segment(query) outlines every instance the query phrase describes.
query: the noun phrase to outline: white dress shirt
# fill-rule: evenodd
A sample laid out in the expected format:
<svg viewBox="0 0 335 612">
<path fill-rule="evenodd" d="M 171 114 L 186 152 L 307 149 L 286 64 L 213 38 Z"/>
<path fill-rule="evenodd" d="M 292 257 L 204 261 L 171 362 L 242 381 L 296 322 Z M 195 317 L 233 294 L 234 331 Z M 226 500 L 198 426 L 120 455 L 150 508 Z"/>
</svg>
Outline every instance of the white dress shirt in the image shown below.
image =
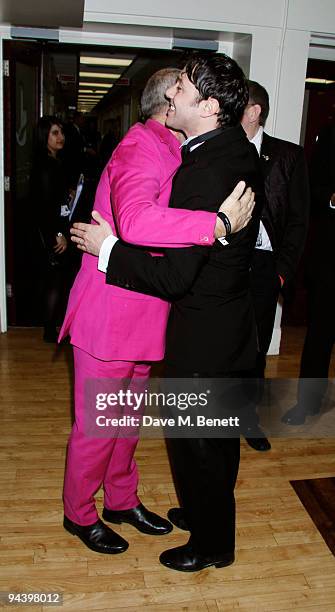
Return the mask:
<svg viewBox="0 0 335 612">
<path fill-rule="evenodd" d="M 273 251 L 270 240 L 263 223 L 260 221 L 259 233 L 257 238 L 255 248 L 262 250 Z M 264 131 L 262 126 L 260 126 L 256 134 L 250 141 L 250 142 L 254 144 L 256 148 L 259 156 L 260 152 L 263 138 L 263 131 Z"/>
</svg>

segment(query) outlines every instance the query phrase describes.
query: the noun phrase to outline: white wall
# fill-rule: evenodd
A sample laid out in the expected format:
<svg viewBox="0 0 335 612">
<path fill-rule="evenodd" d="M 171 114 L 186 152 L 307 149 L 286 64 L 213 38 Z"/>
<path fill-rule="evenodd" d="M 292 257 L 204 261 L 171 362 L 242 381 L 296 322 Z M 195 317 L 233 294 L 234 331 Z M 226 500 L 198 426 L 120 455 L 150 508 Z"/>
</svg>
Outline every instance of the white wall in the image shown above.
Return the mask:
<svg viewBox="0 0 335 612">
<path fill-rule="evenodd" d="M 334 33 L 335 19 L 335 5 L 334 0 L 289 0 L 288 27 L 294 29 L 309 31 L 329 33 Z"/>
<path fill-rule="evenodd" d="M 222 23 L 257 25 L 262 26 L 277 26 L 282 21 L 286 4 L 284 0 L 255 0 L 251 1 L 243 0 L 208 0 L 204 2 L 196 2 L 192 0 L 171 0 L 167 2 L 162 0 L 112 0 L 85 0 L 84 22 L 131 23 L 150 25 L 158 25 L 170 27 L 198 27 L 206 29 L 222 29 L 218 26 Z"/>
</svg>

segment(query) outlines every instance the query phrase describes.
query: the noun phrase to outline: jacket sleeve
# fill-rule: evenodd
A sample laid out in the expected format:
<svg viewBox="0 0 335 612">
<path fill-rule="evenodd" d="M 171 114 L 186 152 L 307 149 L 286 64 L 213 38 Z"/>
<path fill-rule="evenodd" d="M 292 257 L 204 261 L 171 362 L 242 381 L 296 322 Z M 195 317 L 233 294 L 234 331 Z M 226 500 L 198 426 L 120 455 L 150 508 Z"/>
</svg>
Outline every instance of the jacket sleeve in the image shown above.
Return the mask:
<svg viewBox="0 0 335 612">
<path fill-rule="evenodd" d="M 119 240 L 112 249 L 106 274 L 106 282 L 129 290 L 152 295 L 170 301 L 182 297 L 191 287 L 201 268 L 208 259 L 209 249 L 198 247 L 166 249 L 164 256 L 152 256 L 139 248 L 126 245 Z"/>
<path fill-rule="evenodd" d="M 133 244 L 150 247 L 175 247 L 197 245 L 209 246 L 213 243 L 216 214 L 204 211 L 193 211 L 163 207 L 158 204 L 160 192 L 163 186 L 162 167 L 164 161 L 158 148 L 149 135 L 143 133 L 143 139 L 129 138 L 122 142 L 115 151 L 111 162 L 108 166 L 108 170 L 111 194 L 111 202 L 114 218 L 119 235 L 124 241 Z"/>
<path fill-rule="evenodd" d="M 304 248 L 308 227 L 310 207 L 310 195 L 308 171 L 303 149 L 301 148 L 298 154 L 290 177 L 289 188 L 289 199 L 287 213 L 287 221 L 282 242 L 279 249 L 277 263 L 277 272 L 283 278 L 285 282 L 293 279 L 302 253 Z"/>
</svg>

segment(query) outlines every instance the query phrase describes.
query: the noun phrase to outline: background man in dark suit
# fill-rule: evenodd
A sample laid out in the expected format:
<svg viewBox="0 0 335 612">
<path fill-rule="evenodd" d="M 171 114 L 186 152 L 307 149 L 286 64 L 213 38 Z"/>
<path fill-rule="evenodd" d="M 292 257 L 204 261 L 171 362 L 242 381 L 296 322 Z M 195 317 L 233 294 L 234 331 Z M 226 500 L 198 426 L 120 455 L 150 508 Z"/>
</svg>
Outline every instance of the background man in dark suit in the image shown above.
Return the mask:
<svg viewBox="0 0 335 612">
<path fill-rule="evenodd" d="M 172 207 L 216 211 L 220 202 L 228 195 L 238 180 L 242 179 L 256 191 L 256 203 L 252 221 L 238 233 L 229 236 L 229 222 L 226 216 L 221 216 L 227 230 L 226 238 L 209 248 L 197 247 L 166 250 L 165 257 L 152 257 L 145 252 L 117 241 L 110 255 L 107 273 L 107 282 L 129 289 L 158 296 L 164 299 L 174 299 L 167 332 L 166 376 L 173 378 L 214 377 L 222 380 L 225 387 L 230 389 L 232 379 L 238 380 L 242 374 L 255 366 L 257 350 L 256 326 L 249 286 L 249 266 L 258 232 L 260 213 L 263 203 L 263 182 L 257 152 L 247 139 L 240 123 L 248 95 L 247 83 L 239 66 L 227 56 L 200 56 L 189 61 L 175 87 L 167 91 L 167 96 L 172 99 L 167 119 L 168 127 L 183 130 L 187 137 L 183 162 L 175 177 L 170 203 Z M 170 439 L 170 455 L 177 488 L 183 509 L 172 509 L 168 516 L 174 523 L 190 530 L 191 536 L 187 544 L 161 553 L 160 560 L 167 567 L 182 571 L 197 571 L 209 566 L 223 567 L 233 562 L 235 542 L 235 511 L 234 490 L 239 464 L 239 438 L 204 438 Z"/>
<path fill-rule="evenodd" d="M 335 338 L 335 264 L 334 247 L 335 225 L 335 125 L 328 125 L 321 130 L 316 143 L 311 165 L 311 185 L 313 221 L 313 237 L 307 269 L 308 325 L 301 360 L 300 369 L 297 404 L 283 416 L 282 421 L 290 425 L 300 425 L 304 423 L 307 416 L 319 413 L 324 395 L 327 389 L 327 383 L 330 361 Z"/>
<path fill-rule="evenodd" d="M 266 198 L 251 266 L 251 288 L 257 323 L 259 347 L 255 376 L 263 379 L 266 362 L 266 357 L 271 341 L 279 292 L 293 282 L 306 237 L 308 224 L 310 196 L 307 169 L 303 148 L 293 143 L 270 136 L 263 131 L 269 111 L 269 98 L 266 89 L 254 81 L 249 81 L 249 98 L 242 120 L 242 125 L 249 139 L 255 146 L 259 154 L 263 173 Z M 272 447 L 258 426 L 258 419 L 255 412 L 254 425 L 250 427 L 251 435 L 246 432 L 246 441 L 257 450 L 265 451 Z"/>
</svg>

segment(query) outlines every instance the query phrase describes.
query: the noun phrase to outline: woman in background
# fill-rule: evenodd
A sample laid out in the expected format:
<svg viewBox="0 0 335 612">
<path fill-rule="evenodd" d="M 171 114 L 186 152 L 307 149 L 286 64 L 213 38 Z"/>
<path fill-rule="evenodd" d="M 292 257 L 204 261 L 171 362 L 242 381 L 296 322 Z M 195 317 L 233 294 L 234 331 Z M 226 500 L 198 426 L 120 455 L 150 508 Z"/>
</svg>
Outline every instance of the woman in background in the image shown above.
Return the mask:
<svg viewBox="0 0 335 612">
<path fill-rule="evenodd" d="M 62 123 L 54 116 L 44 116 L 37 122 L 36 135 L 36 149 L 31 178 L 32 202 L 36 212 L 37 225 L 44 252 L 44 280 L 43 284 L 44 300 L 44 332 L 43 339 L 47 342 L 56 342 L 57 338 L 56 326 L 61 313 L 61 307 L 64 303 L 66 282 L 66 265 L 65 252 L 67 248 L 67 240 L 65 236 L 67 225 L 66 206 L 69 198 L 69 194 L 66 183 L 66 175 L 61 161 L 58 156 L 64 145 L 64 137 Z"/>
</svg>

